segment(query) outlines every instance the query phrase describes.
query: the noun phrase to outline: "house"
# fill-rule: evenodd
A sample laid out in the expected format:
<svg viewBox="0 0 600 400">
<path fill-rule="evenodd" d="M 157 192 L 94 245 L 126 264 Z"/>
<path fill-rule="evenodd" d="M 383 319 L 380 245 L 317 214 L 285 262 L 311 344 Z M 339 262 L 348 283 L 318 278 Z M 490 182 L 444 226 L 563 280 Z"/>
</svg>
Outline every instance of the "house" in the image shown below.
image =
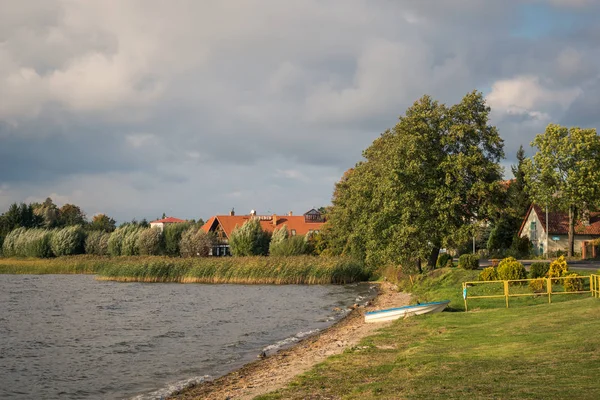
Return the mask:
<svg viewBox="0 0 600 400">
<path fill-rule="evenodd" d="M 161 219 L 150 222 L 150 227 L 153 228 L 158 228 L 162 233 L 163 231 L 165 226 L 170 225 L 168 224 L 184 223 L 188 221 L 172 217 L 167 217 L 162 219 Z"/>
<path fill-rule="evenodd" d="M 291 211 L 286 215 L 257 215 L 253 209 L 249 215 L 236 215 L 233 210 L 227 215 L 217 215 L 212 217 L 203 225 L 202 229 L 206 232 L 214 232 L 217 238 L 217 242 L 212 251 L 212 255 L 219 256 L 230 255 L 229 245 L 228 242 L 232 232 L 237 227 L 241 227 L 245 223 L 251 219 L 258 219 L 263 230 L 268 232 L 272 232 L 276 229 L 283 227 L 285 225 L 290 235 L 305 235 L 311 233 L 318 233 L 324 224 L 325 219 L 318 210 L 312 209 L 301 216 L 294 216 Z"/>
<path fill-rule="evenodd" d="M 548 234 L 546 231 L 546 210 L 542 207 L 532 203 L 525 217 L 518 234 L 521 237 L 528 237 L 533 244 L 535 253 L 540 254 L 546 254 L 545 246 L 547 242 L 548 252 L 554 252 L 559 250 L 563 251 L 568 248 L 568 240 L 569 218 L 568 213 L 564 212 L 548 212 Z M 586 246 L 591 241 L 600 238 L 600 213 L 596 212 L 590 212 L 585 217 L 583 221 L 579 221 L 575 227 L 575 233 L 574 244 L 575 252 L 581 251 L 585 259 Z"/>
</svg>

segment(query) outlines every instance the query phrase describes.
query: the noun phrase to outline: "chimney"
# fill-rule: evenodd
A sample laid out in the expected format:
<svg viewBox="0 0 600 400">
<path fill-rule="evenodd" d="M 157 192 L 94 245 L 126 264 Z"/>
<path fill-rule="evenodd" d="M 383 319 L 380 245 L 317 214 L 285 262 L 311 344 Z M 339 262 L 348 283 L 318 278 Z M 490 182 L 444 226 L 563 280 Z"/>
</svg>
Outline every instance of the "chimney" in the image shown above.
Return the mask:
<svg viewBox="0 0 600 400">
<path fill-rule="evenodd" d="M 277 224 L 277 215 L 275 214 L 272 215 L 272 220 L 273 226 L 276 226 Z"/>
<path fill-rule="evenodd" d="M 293 212 L 291 211 L 289 211 L 288 216 L 293 216 Z"/>
<path fill-rule="evenodd" d="M 232 208 L 229 214 L 231 216 L 235 216 L 235 213 L 234 208 Z"/>
<path fill-rule="evenodd" d="M 582 224 L 587 227 L 588 226 L 590 226 L 590 213 L 588 208 L 587 207 L 583 209 L 582 214 Z"/>
<path fill-rule="evenodd" d="M 255 210 L 251 210 L 250 215 L 252 216 L 256 216 L 256 211 Z"/>
</svg>

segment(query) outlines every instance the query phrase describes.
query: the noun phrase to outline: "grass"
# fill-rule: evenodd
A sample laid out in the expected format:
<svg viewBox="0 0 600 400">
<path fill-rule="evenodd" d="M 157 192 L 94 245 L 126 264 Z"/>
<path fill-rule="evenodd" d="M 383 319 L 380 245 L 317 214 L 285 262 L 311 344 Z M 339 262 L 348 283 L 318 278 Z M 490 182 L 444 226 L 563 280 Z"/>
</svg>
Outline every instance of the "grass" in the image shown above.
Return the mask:
<svg viewBox="0 0 600 400">
<path fill-rule="evenodd" d="M 447 312 L 397 321 L 340 355 L 332 357 L 297 378 L 286 388 L 257 398 L 261 400 L 286 399 L 430 399 L 434 398 L 453 399 L 473 398 L 482 399 L 568 399 L 600 399 L 600 387 L 597 383 L 597 372 L 600 368 L 600 336 L 596 334 L 600 315 L 600 300 L 592 298 L 587 293 L 566 301 L 549 304 L 527 305 L 511 308 L 480 309 L 474 312 Z M 439 272 L 412 285 L 418 297 L 426 300 L 449 298 L 460 307 L 460 284 L 471 272 L 453 269 Z"/>
<path fill-rule="evenodd" d="M 98 279 L 119 281 L 199 283 L 279 284 L 342 284 L 367 280 L 372 276 L 362 263 L 347 258 L 337 257 L 312 257 L 308 256 L 288 257 L 240 257 L 208 258 L 134 257 L 69 256 L 51 259 L 19 258 L 0 258 L 0 273 L 9 274 L 77 274 L 82 273 L 97 274 Z"/>
</svg>

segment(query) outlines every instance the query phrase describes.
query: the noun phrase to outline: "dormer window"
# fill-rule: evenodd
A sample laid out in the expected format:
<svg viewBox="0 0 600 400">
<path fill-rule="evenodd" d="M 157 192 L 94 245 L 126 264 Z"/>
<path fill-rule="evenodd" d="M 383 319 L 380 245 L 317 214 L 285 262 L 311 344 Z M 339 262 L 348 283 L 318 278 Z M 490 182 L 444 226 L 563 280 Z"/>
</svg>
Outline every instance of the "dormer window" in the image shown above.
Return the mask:
<svg viewBox="0 0 600 400">
<path fill-rule="evenodd" d="M 295 229 L 291 229 L 290 234 L 291 232 L 291 236 L 296 236 L 296 231 Z"/>
<path fill-rule="evenodd" d="M 311 210 L 304 214 L 305 222 L 324 222 L 323 219 L 322 214 L 318 211 L 314 209 L 311 209 Z"/>
</svg>

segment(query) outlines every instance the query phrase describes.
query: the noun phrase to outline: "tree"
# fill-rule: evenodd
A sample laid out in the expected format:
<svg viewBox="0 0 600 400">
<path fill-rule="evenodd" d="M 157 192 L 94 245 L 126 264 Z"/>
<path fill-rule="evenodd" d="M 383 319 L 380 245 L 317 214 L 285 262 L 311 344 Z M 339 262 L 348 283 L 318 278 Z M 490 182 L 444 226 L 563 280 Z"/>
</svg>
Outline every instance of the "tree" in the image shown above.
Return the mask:
<svg viewBox="0 0 600 400">
<path fill-rule="evenodd" d="M 42 218 L 43 222 L 43 226 L 50 229 L 59 226 L 59 219 L 60 213 L 58 208 L 49 196 L 43 203 L 31 204 L 34 208 L 34 214 Z"/>
<path fill-rule="evenodd" d="M 165 253 L 170 256 L 176 257 L 180 256 L 180 243 L 183 233 L 188 230 L 192 225 L 188 223 L 172 223 L 166 225 L 163 230 L 163 233 L 165 245 Z"/>
<path fill-rule="evenodd" d="M 354 169 L 347 171 L 335 188 L 332 207 L 327 224 L 329 244 L 333 253 L 349 254 L 363 258 L 371 265 L 400 264 L 421 269 L 421 262 L 426 259 L 429 266 L 434 266 L 441 246 L 457 242 L 472 234 L 473 226 L 489 217 L 495 208 L 501 173 L 499 161 L 504 155 L 502 142 L 495 127 L 488 125 L 489 110 L 481 93 L 473 92 L 466 95 L 460 103 L 449 108 L 425 96 L 413 104 L 394 128 L 383 133 L 363 154 L 365 160 L 358 163 Z"/>
<path fill-rule="evenodd" d="M 554 209 L 567 211 L 569 216 L 568 247 L 568 256 L 573 256 L 574 250 L 574 243 L 575 225 L 579 217 L 578 212 L 586 212 L 599 205 L 600 199 L 600 138 L 597 134 L 596 129 L 582 129 L 578 127 L 567 128 L 556 124 L 549 124 L 543 134 L 537 135 L 531 145 L 537 148 L 537 153 L 525 164 L 526 178 L 526 186 L 534 201 L 539 204 L 545 204 Z"/>
<path fill-rule="evenodd" d="M 64 227 L 77 225 L 84 226 L 87 222 L 85 213 L 78 206 L 71 204 L 64 204 L 59 210 L 59 225 Z"/>
<path fill-rule="evenodd" d="M 92 221 L 89 225 L 89 229 L 95 231 L 113 232 L 116 228 L 116 221 L 104 214 L 98 214 L 93 217 Z"/>
<path fill-rule="evenodd" d="M 531 204 L 531 199 L 526 189 L 526 159 L 524 150 L 522 144 L 516 154 L 517 161 L 516 165 L 511 166 L 511 170 L 515 179 L 510 184 L 508 188 L 508 197 L 510 212 L 520 225 L 528 210 Z"/>
<path fill-rule="evenodd" d="M 270 237 L 271 235 L 267 232 L 263 231 L 259 220 L 255 218 L 249 220 L 240 227 L 236 227 L 232 232 L 229 241 L 231 251 L 233 256 L 244 256 L 267 255 L 269 250 Z"/>
<path fill-rule="evenodd" d="M 212 233 L 206 233 L 197 225 L 189 227 L 182 235 L 180 242 L 180 253 L 182 257 L 207 257 L 214 243 L 214 237 Z"/>
</svg>

